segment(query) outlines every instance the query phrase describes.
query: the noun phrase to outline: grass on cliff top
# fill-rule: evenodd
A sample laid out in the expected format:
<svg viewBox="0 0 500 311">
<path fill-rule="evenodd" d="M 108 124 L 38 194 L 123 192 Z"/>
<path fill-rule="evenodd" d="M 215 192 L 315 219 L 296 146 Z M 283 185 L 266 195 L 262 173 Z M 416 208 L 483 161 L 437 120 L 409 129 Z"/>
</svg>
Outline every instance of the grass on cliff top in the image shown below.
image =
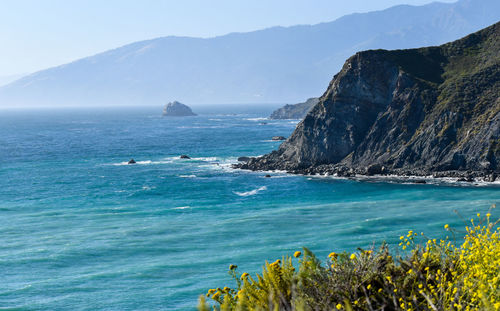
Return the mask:
<svg viewBox="0 0 500 311">
<path fill-rule="evenodd" d="M 360 250 L 355 253 L 331 253 L 327 262 L 323 265 L 308 248 L 295 252 L 293 256 L 298 259 L 298 269 L 294 265 L 295 259 L 289 256 L 271 263 L 265 262 L 262 274 L 253 277 L 246 273 L 238 274 L 236 265 L 231 265 L 229 272 L 236 282 L 235 288 L 222 288 L 210 289 L 206 295 L 201 295 L 198 307 L 200 311 L 217 310 L 473 310 L 500 310 L 500 227 L 497 227 L 499 221 L 492 222 L 489 211 L 484 217 L 477 213 L 477 219 L 471 219 L 463 242 L 459 245 L 448 239 L 439 241 L 427 238 L 412 231 L 400 237 L 400 245 L 406 256 L 392 256 L 386 244 L 382 245 L 378 250 Z M 457 231 L 445 224 L 445 229 L 450 232 L 454 240 Z M 206 297 L 211 300 L 211 304 L 207 304 Z"/>
</svg>

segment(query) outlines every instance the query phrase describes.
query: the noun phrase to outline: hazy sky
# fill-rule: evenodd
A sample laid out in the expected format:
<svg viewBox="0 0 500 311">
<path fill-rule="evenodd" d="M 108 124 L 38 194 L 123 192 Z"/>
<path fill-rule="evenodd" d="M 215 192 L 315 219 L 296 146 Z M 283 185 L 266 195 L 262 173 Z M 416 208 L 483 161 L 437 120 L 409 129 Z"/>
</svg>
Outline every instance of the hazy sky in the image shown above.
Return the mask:
<svg viewBox="0 0 500 311">
<path fill-rule="evenodd" d="M 314 24 L 335 19 L 344 15 L 356 12 L 365 12 L 382 9 L 399 4 L 421 5 L 433 1 L 427 0 L 162 0 L 1 0 L 0 5 L 0 77 L 15 74 L 32 72 L 64 63 L 136 41 L 170 35 L 208 37 L 234 32 L 244 32 L 278 25 L 285 26 L 300 24 Z M 455 0 L 439 0 L 443 2 L 455 2 Z"/>
</svg>

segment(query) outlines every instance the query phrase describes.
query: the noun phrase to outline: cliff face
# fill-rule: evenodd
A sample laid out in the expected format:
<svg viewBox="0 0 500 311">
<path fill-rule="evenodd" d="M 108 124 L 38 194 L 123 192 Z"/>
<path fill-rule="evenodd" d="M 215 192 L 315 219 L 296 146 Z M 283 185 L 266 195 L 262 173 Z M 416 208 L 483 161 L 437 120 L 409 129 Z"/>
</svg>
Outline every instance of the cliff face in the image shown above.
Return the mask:
<svg viewBox="0 0 500 311">
<path fill-rule="evenodd" d="M 500 169 L 500 45 L 500 22 L 492 26 L 454 42 L 437 47 L 395 51 L 375 50 L 358 53 L 347 60 L 342 69 L 334 78 L 319 102 L 299 124 L 293 134 L 277 150 L 263 157 L 252 160 L 241 168 L 258 169 L 283 169 L 291 171 L 311 173 L 324 172 L 338 173 L 349 169 L 356 172 L 364 172 L 371 166 L 383 167 L 382 171 L 418 174 L 419 175 L 442 171 L 455 171 L 494 172 Z"/>
<path fill-rule="evenodd" d="M 319 102 L 319 98 L 310 98 L 305 102 L 292 105 L 288 104 L 283 107 L 276 110 L 270 115 L 269 119 L 303 119 L 312 108 Z"/>
</svg>

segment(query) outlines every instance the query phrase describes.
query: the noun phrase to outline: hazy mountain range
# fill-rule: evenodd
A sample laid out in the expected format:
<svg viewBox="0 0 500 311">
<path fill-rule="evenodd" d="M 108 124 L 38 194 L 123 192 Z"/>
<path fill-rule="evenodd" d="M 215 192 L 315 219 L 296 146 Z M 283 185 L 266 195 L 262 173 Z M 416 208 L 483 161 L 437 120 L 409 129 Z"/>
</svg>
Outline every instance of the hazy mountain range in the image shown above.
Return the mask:
<svg viewBox="0 0 500 311">
<path fill-rule="evenodd" d="M 246 33 L 235 33 L 207 39 L 182 37 L 165 37 L 134 43 L 64 65 L 37 72 L 0 88 L 0 105 L 88 105 L 161 104 L 176 99 L 191 105 L 214 103 L 300 102 L 307 98 L 321 95 L 334 74 L 339 71 L 346 58 L 358 51 L 377 48 L 399 49 L 442 44 L 483 28 L 500 20 L 500 0 L 462 0 L 452 4 L 434 3 L 422 6 L 401 5 L 381 11 L 349 15 L 327 23 L 288 27 L 277 27 Z"/>
<path fill-rule="evenodd" d="M 26 75 L 27 74 L 14 74 L 12 75 L 4 75 L 0 76 L 0 87 L 8 84 L 12 82 L 17 80 Z"/>
</svg>

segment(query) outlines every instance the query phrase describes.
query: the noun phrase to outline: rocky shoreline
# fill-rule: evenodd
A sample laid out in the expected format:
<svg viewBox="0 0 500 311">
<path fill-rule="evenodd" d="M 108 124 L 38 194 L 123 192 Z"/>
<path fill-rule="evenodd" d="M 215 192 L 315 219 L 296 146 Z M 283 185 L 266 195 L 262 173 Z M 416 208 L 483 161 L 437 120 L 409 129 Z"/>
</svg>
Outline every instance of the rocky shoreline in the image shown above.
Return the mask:
<svg viewBox="0 0 500 311">
<path fill-rule="evenodd" d="M 285 162 L 280 166 L 271 166 L 264 163 L 257 158 L 250 158 L 246 163 L 238 163 L 231 165 L 235 169 L 239 169 L 255 171 L 285 171 L 290 174 L 310 176 L 320 175 L 321 176 L 329 176 L 350 178 L 363 177 L 370 177 L 374 176 L 381 177 L 404 178 L 418 178 L 411 181 L 415 183 L 425 183 L 425 179 L 430 178 L 438 179 L 451 178 L 459 182 L 486 182 L 491 183 L 500 181 L 500 172 L 488 170 L 480 171 L 464 171 L 458 170 L 436 171 L 421 169 L 391 169 L 377 164 L 362 168 L 352 168 L 338 164 L 328 164 L 305 167 L 293 167 L 287 166 Z"/>
</svg>

